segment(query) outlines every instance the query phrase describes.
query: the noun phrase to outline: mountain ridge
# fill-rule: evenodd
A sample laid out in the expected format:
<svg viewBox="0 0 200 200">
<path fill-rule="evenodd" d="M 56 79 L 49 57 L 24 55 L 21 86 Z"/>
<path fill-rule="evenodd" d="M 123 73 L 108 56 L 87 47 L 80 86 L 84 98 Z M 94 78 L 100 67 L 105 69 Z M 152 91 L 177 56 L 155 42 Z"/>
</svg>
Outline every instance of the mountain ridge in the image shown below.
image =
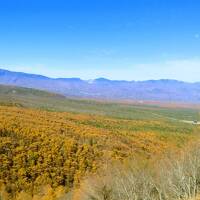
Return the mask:
<svg viewBox="0 0 200 200">
<path fill-rule="evenodd" d="M 166 82 L 170 81 L 186 83 L 191 84 L 200 84 L 200 81 L 194 82 L 190 82 L 181 80 L 164 78 L 159 79 L 155 79 L 139 80 L 130 80 L 116 79 L 112 79 L 101 77 L 96 78 L 92 79 L 84 79 L 77 77 L 58 77 L 54 78 L 49 76 L 37 74 L 32 73 L 28 73 L 19 71 L 13 71 L 1 68 L 0 69 L 0 74 L 4 72 L 5 74 L 5 72 L 9 73 L 13 73 L 17 74 L 26 75 L 34 77 L 39 77 L 48 79 L 59 80 L 76 80 L 85 81 L 87 82 L 91 80 L 104 81 L 122 82 L 151 82 L 162 81 Z"/>
<path fill-rule="evenodd" d="M 0 84 L 17 86 L 38 89 L 53 92 L 67 96 L 90 98 L 117 99 L 144 100 L 166 101 L 195 102 L 200 103 L 200 82 L 196 82 L 192 83 L 171 79 L 150 80 L 144 81 L 140 81 L 112 80 L 105 78 L 101 77 L 96 79 L 88 80 L 83 80 L 79 78 L 75 77 L 69 78 L 51 78 L 46 76 L 34 74 L 30 74 L 22 72 L 14 72 L 8 70 L 0 69 Z"/>
</svg>

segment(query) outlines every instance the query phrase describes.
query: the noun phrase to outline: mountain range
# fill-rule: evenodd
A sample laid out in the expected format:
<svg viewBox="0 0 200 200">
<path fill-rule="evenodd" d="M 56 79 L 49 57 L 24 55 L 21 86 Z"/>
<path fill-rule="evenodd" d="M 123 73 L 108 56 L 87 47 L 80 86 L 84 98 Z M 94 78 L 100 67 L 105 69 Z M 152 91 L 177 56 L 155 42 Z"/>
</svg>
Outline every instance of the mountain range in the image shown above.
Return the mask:
<svg viewBox="0 0 200 200">
<path fill-rule="evenodd" d="M 14 72 L 2 69 L 0 69 L 0 84 L 5 85 L 10 85 L 44 90 L 64 95 L 65 96 L 85 98 L 105 99 L 116 100 L 123 100 L 156 101 L 179 102 L 185 102 L 200 103 L 200 82 L 192 83 L 174 80 L 166 79 L 157 80 L 137 81 L 111 80 L 103 78 L 100 78 L 92 80 L 83 80 L 79 78 L 50 78 L 45 76 L 33 74 L 24 73 L 20 72 Z"/>
</svg>

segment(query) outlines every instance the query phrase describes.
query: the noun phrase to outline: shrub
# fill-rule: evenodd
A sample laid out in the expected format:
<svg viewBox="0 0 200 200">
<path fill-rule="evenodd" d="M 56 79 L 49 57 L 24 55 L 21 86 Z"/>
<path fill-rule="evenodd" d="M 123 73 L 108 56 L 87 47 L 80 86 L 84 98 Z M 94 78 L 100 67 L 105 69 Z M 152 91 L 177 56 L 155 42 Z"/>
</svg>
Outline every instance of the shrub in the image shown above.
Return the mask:
<svg viewBox="0 0 200 200">
<path fill-rule="evenodd" d="M 170 156 L 162 160 L 157 161 L 154 165 L 137 163 L 136 161 L 129 161 L 128 164 L 113 166 L 109 169 L 107 169 L 104 173 L 100 173 L 97 178 L 93 177 L 86 180 L 82 186 L 82 196 L 81 200 L 171 200 L 186 199 L 195 198 L 200 192 L 200 145 L 196 144 L 193 148 L 182 153 L 178 157 L 174 156 L 175 157 Z M 106 193 L 108 195 L 103 195 Z"/>
</svg>

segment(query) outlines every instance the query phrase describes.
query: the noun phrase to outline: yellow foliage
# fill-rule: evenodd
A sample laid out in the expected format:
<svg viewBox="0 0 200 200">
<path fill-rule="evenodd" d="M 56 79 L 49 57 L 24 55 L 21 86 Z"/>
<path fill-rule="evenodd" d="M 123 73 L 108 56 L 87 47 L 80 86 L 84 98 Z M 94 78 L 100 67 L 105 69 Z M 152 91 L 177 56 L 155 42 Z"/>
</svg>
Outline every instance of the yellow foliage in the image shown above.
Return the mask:
<svg viewBox="0 0 200 200">
<path fill-rule="evenodd" d="M 1 193 L 5 200 L 9 194 L 11 199 L 17 195 L 17 200 L 33 198 L 34 200 L 39 199 L 58 199 L 66 192 L 70 191 L 70 189 L 79 185 L 80 181 L 85 174 L 96 171 L 96 169 L 111 159 L 122 160 L 127 157 L 139 155 L 148 158 L 155 155 L 161 155 L 168 149 L 176 149 L 178 141 L 180 143 L 178 128 L 163 121 L 128 120 L 116 119 L 90 115 L 41 111 L 39 110 L 0 106 L 0 179 L 4 184 L 4 188 Z M 182 134 L 182 127 L 180 131 L 182 135 L 181 142 L 188 141 L 192 136 Z M 43 185 L 49 185 L 41 194 L 40 190 Z M 169 135 L 160 135 L 160 129 Z"/>
</svg>

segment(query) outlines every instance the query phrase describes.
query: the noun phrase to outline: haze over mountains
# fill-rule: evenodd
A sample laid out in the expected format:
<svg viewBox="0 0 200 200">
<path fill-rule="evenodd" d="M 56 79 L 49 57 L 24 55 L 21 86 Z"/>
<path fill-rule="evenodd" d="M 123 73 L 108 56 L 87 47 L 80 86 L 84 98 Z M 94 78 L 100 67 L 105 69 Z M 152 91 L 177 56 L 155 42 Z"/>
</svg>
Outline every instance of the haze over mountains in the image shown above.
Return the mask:
<svg viewBox="0 0 200 200">
<path fill-rule="evenodd" d="M 112 99 L 127 100 L 139 100 L 162 101 L 187 102 L 200 103 L 200 82 L 194 83 L 190 83 L 174 80 L 159 80 L 137 81 L 129 81 L 109 80 L 104 78 L 100 78 L 92 80 L 82 80 L 78 78 L 51 78 L 39 75 L 7 71 L 9 70 L 0 69 L 0 84 L 7 85 L 11 85 L 44 90 L 61 94 L 67 96 L 87 98 Z"/>
</svg>

